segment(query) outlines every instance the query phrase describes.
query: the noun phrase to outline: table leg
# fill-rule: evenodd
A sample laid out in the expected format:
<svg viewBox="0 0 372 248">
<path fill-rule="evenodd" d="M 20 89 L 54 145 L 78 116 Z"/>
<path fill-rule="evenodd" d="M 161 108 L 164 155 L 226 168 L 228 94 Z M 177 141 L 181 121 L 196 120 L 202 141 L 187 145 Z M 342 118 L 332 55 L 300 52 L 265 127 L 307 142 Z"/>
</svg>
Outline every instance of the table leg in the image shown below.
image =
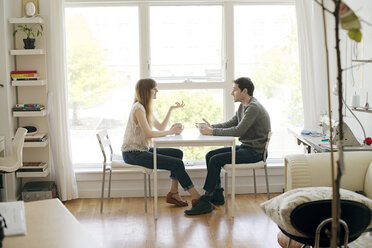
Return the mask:
<svg viewBox="0 0 372 248">
<path fill-rule="evenodd" d="M 234 217 L 235 203 L 235 160 L 236 156 L 235 149 L 235 142 L 233 142 L 232 147 L 232 180 L 232 185 L 231 202 L 231 216 Z"/>
<path fill-rule="evenodd" d="M 157 206 L 158 200 L 158 187 L 157 182 L 158 184 L 157 177 L 157 159 L 156 144 L 154 144 L 153 154 L 154 158 L 153 157 L 154 171 L 154 219 L 157 220 L 158 210 L 158 204 Z"/>
</svg>

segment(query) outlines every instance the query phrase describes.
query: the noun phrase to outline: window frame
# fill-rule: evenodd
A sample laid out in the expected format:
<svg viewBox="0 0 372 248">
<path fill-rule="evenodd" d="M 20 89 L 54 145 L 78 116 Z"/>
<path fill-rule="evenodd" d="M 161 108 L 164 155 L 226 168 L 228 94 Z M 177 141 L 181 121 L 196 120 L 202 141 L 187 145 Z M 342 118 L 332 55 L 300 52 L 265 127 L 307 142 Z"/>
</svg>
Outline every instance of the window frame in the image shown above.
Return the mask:
<svg viewBox="0 0 372 248">
<path fill-rule="evenodd" d="M 151 6 L 222 6 L 222 57 L 226 67 L 223 69 L 224 81 L 196 82 L 174 82 L 158 83 L 158 90 L 209 89 L 221 89 L 223 92 L 223 116 L 224 120 L 230 119 L 235 113 L 235 107 L 233 99 L 231 96 L 232 83 L 235 77 L 234 72 L 234 7 L 242 5 L 295 5 L 295 0 L 242 0 L 238 1 L 228 0 L 222 0 L 218 1 L 214 0 L 186 1 L 168 0 L 164 1 L 154 0 L 125 1 L 121 0 L 65 0 L 64 8 L 81 7 L 102 7 L 125 6 L 138 6 L 139 18 L 138 22 L 139 28 L 139 66 L 140 70 L 139 74 L 141 78 L 150 77 L 150 38 L 149 11 Z M 282 162 L 282 158 L 269 158 L 267 162 L 276 163 Z M 74 164 L 74 168 L 85 167 L 92 167 L 93 164 Z"/>
</svg>

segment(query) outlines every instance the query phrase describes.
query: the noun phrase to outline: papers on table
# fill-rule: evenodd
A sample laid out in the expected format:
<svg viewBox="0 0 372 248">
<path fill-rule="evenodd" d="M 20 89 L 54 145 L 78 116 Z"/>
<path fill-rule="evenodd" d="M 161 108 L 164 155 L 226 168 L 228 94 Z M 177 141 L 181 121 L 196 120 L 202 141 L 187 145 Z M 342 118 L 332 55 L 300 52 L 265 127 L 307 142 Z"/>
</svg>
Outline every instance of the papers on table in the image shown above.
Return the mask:
<svg viewBox="0 0 372 248">
<path fill-rule="evenodd" d="M 22 201 L 17 201 L 13 202 L 0 202 L 0 214 L 2 215 L 6 222 L 7 228 L 4 228 L 4 232 L 5 236 L 18 235 L 22 234 L 26 234 L 26 224 L 25 215 L 24 202 Z"/>
</svg>

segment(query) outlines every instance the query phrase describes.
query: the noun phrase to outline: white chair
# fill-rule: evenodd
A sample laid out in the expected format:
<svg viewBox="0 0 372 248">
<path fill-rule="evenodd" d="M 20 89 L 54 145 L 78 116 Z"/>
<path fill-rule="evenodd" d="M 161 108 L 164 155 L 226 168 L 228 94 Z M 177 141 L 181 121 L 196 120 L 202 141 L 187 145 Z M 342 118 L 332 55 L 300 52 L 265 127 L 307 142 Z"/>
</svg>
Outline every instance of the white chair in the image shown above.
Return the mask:
<svg viewBox="0 0 372 248">
<path fill-rule="evenodd" d="M 110 140 L 108 135 L 107 130 L 102 130 L 96 134 L 104 158 L 103 165 L 102 190 L 101 193 L 101 205 L 100 212 L 103 213 L 104 190 L 105 186 L 105 176 L 106 172 L 109 172 L 109 180 L 108 197 L 110 200 L 111 182 L 111 176 L 113 170 L 122 171 L 135 171 L 143 173 L 144 177 L 144 188 L 145 208 L 145 212 L 147 212 L 147 184 L 146 175 L 148 175 L 149 191 L 149 198 L 151 202 L 151 189 L 150 174 L 152 174 L 153 169 L 148 169 L 144 167 L 136 165 L 126 164 L 122 159 L 118 160 L 113 160 L 113 155 L 114 157 L 113 151 Z"/>
<path fill-rule="evenodd" d="M 256 197 L 257 191 L 255 170 L 258 169 L 264 169 L 265 173 L 266 186 L 267 190 L 267 198 L 270 199 L 269 187 L 267 169 L 267 163 L 266 159 L 269 142 L 272 134 L 270 131 L 268 134 L 268 138 L 266 142 L 265 148 L 263 156 L 263 160 L 255 163 L 237 164 L 235 164 L 235 170 L 241 170 L 252 169 L 253 171 L 254 185 L 255 199 Z M 225 207 L 226 213 L 228 210 L 228 172 L 233 170 L 233 165 L 231 164 L 226 164 L 222 169 L 224 173 L 225 181 Z M 232 194 L 235 194 L 235 183 L 232 183 Z M 232 198 L 232 209 L 234 206 L 235 202 L 235 195 L 233 195 Z M 235 182 L 235 177 L 231 179 Z M 232 217 L 234 213 L 234 211 L 233 210 L 232 213 Z"/>
<path fill-rule="evenodd" d="M 3 172 L 13 172 L 20 168 L 22 165 L 22 158 L 24 143 L 24 139 L 27 132 L 28 131 L 24 128 L 18 128 L 16 132 L 15 136 L 12 142 L 12 152 L 11 156 L 5 157 L 0 158 L 0 171 Z"/>
</svg>

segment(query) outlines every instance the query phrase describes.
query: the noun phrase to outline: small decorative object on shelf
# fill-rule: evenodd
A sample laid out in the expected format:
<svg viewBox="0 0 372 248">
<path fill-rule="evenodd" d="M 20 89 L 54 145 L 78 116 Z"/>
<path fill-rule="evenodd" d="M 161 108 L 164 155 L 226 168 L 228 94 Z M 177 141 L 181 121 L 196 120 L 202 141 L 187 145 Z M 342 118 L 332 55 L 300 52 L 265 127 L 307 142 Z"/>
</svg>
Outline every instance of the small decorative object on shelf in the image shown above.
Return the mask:
<svg viewBox="0 0 372 248">
<path fill-rule="evenodd" d="M 43 25 L 39 23 L 31 25 L 29 24 L 19 24 L 13 32 L 13 36 L 15 37 L 15 35 L 19 32 L 17 31 L 22 31 L 26 36 L 25 40 L 24 38 L 23 40 L 25 49 L 34 49 L 35 47 L 35 38 L 39 36 L 42 36 L 43 32 Z"/>
<path fill-rule="evenodd" d="M 365 107 L 364 105 L 365 110 L 368 110 L 369 108 L 368 96 L 368 92 L 366 92 L 366 100 Z"/>
<path fill-rule="evenodd" d="M 372 138 L 371 137 L 367 137 L 365 140 L 365 144 L 367 145 L 371 145 L 372 143 Z"/>
<path fill-rule="evenodd" d="M 22 16 L 25 17 L 25 16 L 30 17 L 34 16 L 36 13 L 36 15 L 39 14 L 39 9 L 38 0 L 22 0 Z"/>
</svg>

